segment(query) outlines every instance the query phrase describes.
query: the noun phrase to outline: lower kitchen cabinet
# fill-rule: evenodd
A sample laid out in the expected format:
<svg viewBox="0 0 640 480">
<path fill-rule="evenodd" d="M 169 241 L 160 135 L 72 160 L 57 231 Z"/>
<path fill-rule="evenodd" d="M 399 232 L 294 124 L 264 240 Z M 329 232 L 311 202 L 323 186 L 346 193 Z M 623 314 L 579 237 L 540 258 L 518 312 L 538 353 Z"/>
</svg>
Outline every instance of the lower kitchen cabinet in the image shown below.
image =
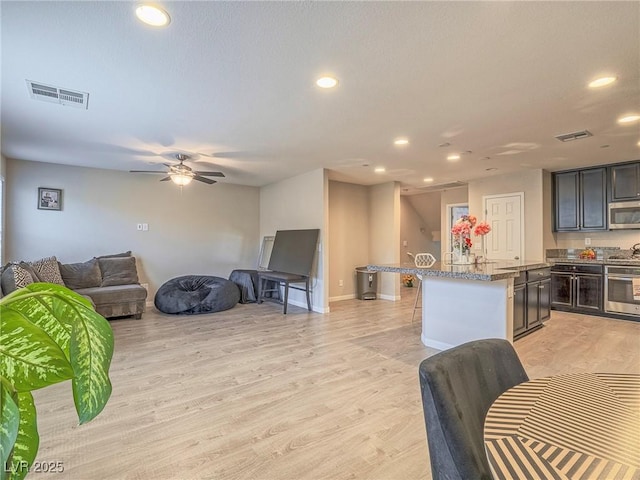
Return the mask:
<svg viewBox="0 0 640 480">
<path fill-rule="evenodd" d="M 551 281 L 550 276 L 550 269 L 545 268 L 522 272 L 514 281 L 514 311 L 513 316 L 514 320 L 513 333 L 514 339 L 519 338 L 541 327 L 543 321 L 547 320 L 550 316 L 550 285 Z"/>
<path fill-rule="evenodd" d="M 551 289 L 552 293 L 551 304 L 554 309 L 587 313 L 601 312 L 603 308 L 603 267 L 599 265 L 575 265 L 557 264 L 552 268 L 551 279 Z"/>
</svg>

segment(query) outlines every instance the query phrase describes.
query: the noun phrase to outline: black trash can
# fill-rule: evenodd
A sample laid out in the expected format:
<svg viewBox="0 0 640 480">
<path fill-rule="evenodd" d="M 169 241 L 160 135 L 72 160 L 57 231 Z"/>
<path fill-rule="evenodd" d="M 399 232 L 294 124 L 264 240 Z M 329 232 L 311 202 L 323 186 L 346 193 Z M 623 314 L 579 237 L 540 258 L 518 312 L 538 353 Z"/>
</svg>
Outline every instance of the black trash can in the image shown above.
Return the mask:
<svg viewBox="0 0 640 480">
<path fill-rule="evenodd" d="M 356 267 L 356 274 L 357 298 L 363 300 L 375 300 L 377 297 L 377 276 L 378 272 L 369 270 L 365 267 Z"/>
</svg>

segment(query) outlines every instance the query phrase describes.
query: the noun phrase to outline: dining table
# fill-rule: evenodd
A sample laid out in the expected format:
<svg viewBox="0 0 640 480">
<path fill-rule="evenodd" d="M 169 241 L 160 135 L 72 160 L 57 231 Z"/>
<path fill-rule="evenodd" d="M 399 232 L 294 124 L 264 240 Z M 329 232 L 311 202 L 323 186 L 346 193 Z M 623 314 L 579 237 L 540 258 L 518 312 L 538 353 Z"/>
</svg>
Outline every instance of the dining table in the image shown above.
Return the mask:
<svg viewBox="0 0 640 480">
<path fill-rule="evenodd" d="M 640 374 L 616 373 L 570 373 L 530 380 L 508 390 L 498 397 L 491 406 L 485 418 L 484 431 L 485 451 L 495 479 L 577 479 L 627 479 L 640 480 Z"/>
</svg>

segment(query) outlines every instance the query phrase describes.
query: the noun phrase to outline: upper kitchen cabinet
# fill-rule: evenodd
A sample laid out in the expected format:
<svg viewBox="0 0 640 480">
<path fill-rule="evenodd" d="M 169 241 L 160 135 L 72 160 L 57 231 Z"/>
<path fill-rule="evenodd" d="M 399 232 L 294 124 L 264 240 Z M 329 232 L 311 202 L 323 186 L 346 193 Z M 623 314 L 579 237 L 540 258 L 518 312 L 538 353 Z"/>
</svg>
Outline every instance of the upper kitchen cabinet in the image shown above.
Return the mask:
<svg viewBox="0 0 640 480">
<path fill-rule="evenodd" d="M 634 162 L 630 163 L 620 164 L 609 167 L 611 201 L 640 200 L 640 162 Z"/>
<path fill-rule="evenodd" d="M 594 168 L 564 172 L 554 174 L 554 198 L 555 220 L 555 231 L 590 231 L 607 229 L 606 209 L 607 205 L 607 167 Z"/>
</svg>

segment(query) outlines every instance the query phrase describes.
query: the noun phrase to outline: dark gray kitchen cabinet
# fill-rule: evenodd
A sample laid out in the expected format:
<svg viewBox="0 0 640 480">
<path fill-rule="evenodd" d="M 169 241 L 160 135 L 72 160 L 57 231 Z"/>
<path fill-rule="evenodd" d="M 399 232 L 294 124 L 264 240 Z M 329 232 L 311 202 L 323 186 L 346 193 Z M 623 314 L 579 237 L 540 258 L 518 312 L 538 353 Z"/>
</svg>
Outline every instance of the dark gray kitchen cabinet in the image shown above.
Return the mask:
<svg viewBox="0 0 640 480">
<path fill-rule="evenodd" d="M 603 167 L 563 172 L 554 174 L 554 195 L 555 231 L 590 231 L 607 229 L 607 169 Z"/>
<path fill-rule="evenodd" d="M 521 275 L 514 280 L 514 324 L 513 331 L 514 339 L 519 338 L 541 327 L 543 321 L 547 320 L 550 316 L 550 268 L 542 268 L 522 272 Z"/>
<path fill-rule="evenodd" d="M 622 164 L 614 165 L 609 168 L 610 187 L 611 201 L 640 200 L 640 162 L 633 162 Z"/>
<path fill-rule="evenodd" d="M 520 337 L 526 333 L 527 329 L 527 301 L 526 296 L 527 292 L 526 287 L 526 272 L 522 272 L 521 275 L 514 280 L 514 301 L 513 324 L 513 333 L 514 339 Z"/>
<path fill-rule="evenodd" d="M 603 307 L 603 265 L 557 264 L 552 268 L 551 277 L 551 305 L 554 309 L 587 313 L 594 313 L 601 312 Z"/>
</svg>

